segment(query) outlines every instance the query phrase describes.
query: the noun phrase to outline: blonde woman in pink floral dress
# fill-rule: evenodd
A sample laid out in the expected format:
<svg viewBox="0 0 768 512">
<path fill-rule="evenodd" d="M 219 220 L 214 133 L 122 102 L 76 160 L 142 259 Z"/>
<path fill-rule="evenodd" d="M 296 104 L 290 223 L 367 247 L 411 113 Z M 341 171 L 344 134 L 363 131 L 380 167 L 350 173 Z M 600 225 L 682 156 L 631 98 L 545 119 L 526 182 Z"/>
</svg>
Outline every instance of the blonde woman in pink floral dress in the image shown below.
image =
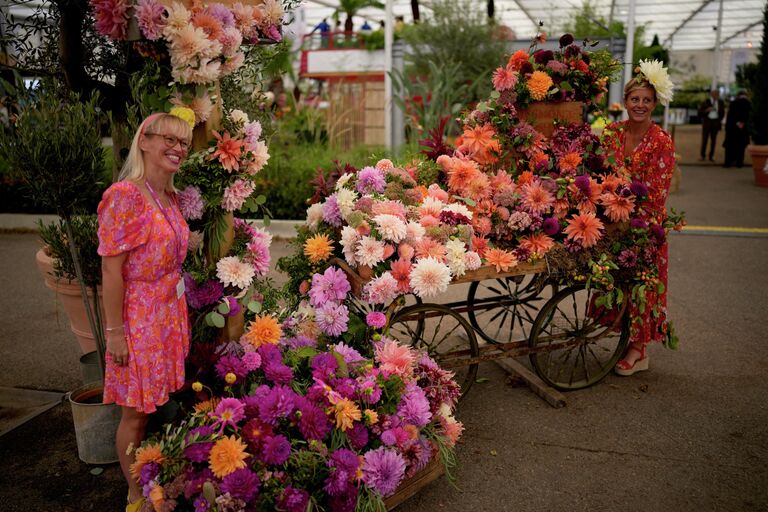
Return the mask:
<svg viewBox="0 0 768 512">
<path fill-rule="evenodd" d="M 99 230 L 99 253 L 102 257 L 103 283 L 107 346 L 104 391 L 104 402 L 122 405 L 122 415 L 116 438 L 116 446 L 122 470 L 129 486 L 127 512 L 139 510 L 143 502 L 141 490 L 129 471 L 135 457 L 131 447 L 137 448 L 144 438 L 148 415 L 169 400 L 169 393 L 177 390 L 185 383 L 184 363 L 189 347 L 189 325 L 180 269 L 186 253 L 189 231 L 176 203 L 173 177 L 187 153 L 191 138 L 191 128 L 186 122 L 172 115 L 160 113 L 149 116 L 140 126 L 134 138 L 120 180 L 106 190 L 98 208 Z"/>
<path fill-rule="evenodd" d="M 664 233 L 661 227 L 666 216 L 665 204 L 675 166 L 674 146 L 670 136 L 651 120 L 651 114 L 659 100 L 656 88 L 641 74 L 627 83 L 624 89 L 624 101 L 628 116 L 627 120 L 609 125 L 603 133 L 603 146 L 609 156 L 613 156 L 617 163 L 624 162 L 631 178 L 642 182 L 648 189 L 648 197 L 642 204 L 641 220 L 649 224 L 652 234 L 663 237 Z M 646 353 L 647 345 L 652 342 L 662 342 L 672 335 L 666 316 L 666 292 L 668 272 L 668 246 L 664 240 L 655 256 L 659 280 L 665 289 L 661 292 L 646 291 L 646 306 L 642 314 L 636 304 L 630 304 L 631 331 L 630 344 L 624 357 L 616 365 L 615 372 L 625 377 L 649 368 L 649 357 Z M 655 310 L 659 316 L 651 314 Z"/>
</svg>

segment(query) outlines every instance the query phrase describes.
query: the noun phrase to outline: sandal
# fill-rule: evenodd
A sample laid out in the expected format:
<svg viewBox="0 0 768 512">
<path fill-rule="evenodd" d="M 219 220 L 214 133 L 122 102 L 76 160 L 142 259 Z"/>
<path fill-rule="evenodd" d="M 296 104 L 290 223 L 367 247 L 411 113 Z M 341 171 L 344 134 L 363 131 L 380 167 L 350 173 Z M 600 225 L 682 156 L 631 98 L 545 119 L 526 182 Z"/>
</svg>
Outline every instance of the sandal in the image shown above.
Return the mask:
<svg viewBox="0 0 768 512">
<path fill-rule="evenodd" d="M 628 353 L 634 350 L 640 354 L 640 358 L 637 359 L 634 364 L 630 364 L 624 359 L 621 360 L 616 364 L 614 369 L 615 373 L 621 376 L 630 376 L 640 371 L 644 371 L 649 369 L 649 357 L 646 353 L 646 346 L 641 344 L 639 349 L 635 344 L 631 344 L 627 352 Z"/>
</svg>

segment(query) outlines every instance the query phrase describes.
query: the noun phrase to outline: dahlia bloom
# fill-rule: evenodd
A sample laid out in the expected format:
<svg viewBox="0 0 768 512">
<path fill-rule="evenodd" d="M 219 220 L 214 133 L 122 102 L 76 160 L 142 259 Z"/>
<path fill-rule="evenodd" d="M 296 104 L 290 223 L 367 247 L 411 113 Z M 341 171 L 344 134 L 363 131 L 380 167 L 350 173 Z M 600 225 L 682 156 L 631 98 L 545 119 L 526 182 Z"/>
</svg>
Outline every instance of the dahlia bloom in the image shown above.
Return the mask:
<svg viewBox="0 0 768 512">
<path fill-rule="evenodd" d="M 418 260 L 411 270 L 410 279 L 410 286 L 419 297 L 426 298 L 435 296 L 446 291 L 451 279 L 450 268 L 440 261 L 432 257 L 428 257 Z"/>
<path fill-rule="evenodd" d="M 402 480 L 405 473 L 405 461 L 397 451 L 383 447 L 378 448 L 365 453 L 363 466 L 363 480 L 366 485 L 382 496 L 385 497 L 393 495 Z"/>
<path fill-rule="evenodd" d="M 222 206 L 225 210 L 230 212 L 240 210 L 248 197 L 254 192 L 254 183 L 248 180 L 237 179 L 233 184 L 225 188 L 222 200 Z"/>
<path fill-rule="evenodd" d="M 228 256 L 220 259 L 216 264 L 217 272 L 217 276 L 222 283 L 226 286 L 234 286 L 243 289 L 248 288 L 252 282 L 255 275 L 255 268 L 249 264 L 244 262 L 238 256 Z"/>
<path fill-rule="evenodd" d="M 592 213 L 587 212 L 576 215 L 572 215 L 568 225 L 563 231 L 567 235 L 567 239 L 571 240 L 585 248 L 589 248 L 597 243 L 601 236 L 604 228 L 603 223 Z"/>
</svg>

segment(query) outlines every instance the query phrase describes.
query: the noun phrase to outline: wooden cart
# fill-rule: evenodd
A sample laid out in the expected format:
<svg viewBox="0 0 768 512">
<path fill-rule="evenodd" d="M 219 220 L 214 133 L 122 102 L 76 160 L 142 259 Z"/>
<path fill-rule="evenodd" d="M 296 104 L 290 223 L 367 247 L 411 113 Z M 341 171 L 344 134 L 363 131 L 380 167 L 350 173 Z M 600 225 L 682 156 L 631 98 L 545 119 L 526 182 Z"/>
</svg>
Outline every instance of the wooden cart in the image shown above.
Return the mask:
<svg viewBox="0 0 768 512">
<path fill-rule="evenodd" d="M 558 390 L 575 390 L 585 388 L 599 382 L 609 373 L 625 351 L 629 337 L 627 300 L 616 309 L 607 311 L 593 306 L 599 290 L 581 285 L 561 287 L 556 275 L 551 273 L 545 260 L 534 263 L 523 263 L 508 272 L 498 272 L 491 266 L 482 267 L 453 280 L 452 285 L 470 283 L 466 300 L 442 304 L 422 301 L 415 296 L 401 297 L 388 310 L 388 336 L 402 342 L 425 348 L 442 367 L 454 371 L 464 397 L 475 381 L 479 362 L 495 361 L 506 370 L 519 376 L 539 395 L 555 407 L 565 406 L 565 398 Z M 358 296 L 367 280 L 341 260 L 337 259 L 332 263 L 347 272 L 354 293 Z M 514 358 L 528 356 L 535 374 Z"/>
</svg>

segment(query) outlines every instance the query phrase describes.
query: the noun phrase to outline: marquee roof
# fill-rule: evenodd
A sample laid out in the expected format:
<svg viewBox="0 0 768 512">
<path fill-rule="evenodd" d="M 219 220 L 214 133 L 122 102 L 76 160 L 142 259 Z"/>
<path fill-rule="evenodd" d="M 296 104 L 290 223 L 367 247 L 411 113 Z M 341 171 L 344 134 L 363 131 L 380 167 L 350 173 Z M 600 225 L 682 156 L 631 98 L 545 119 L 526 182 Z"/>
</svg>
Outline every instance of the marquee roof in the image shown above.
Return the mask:
<svg viewBox="0 0 768 512">
<path fill-rule="evenodd" d="M 635 26 L 645 26 L 646 43 L 650 43 L 654 35 L 658 35 L 663 47 L 674 50 L 711 50 L 715 48 L 720 0 L 635 0 Z M 539 21 L 544 21 L 546 32 L 558 33 L 568 17 L 579 11 L 585 0 L 494 0 L 497 19 L 512 29 L 518 38 L 527 39 L 535 34 Z M 728 49 L 759 47 L 762 36 L 762 13 L 766 0 L 722 0 L 723 8 L 722 17 L 721 48 Z M 613 19 L 627 23 L 630 0 L 590 0 L 591 5 L 599 16 L 606 20 Z M 323 17 L 330 17 L 337 4 L 337 0 L 307 0 L 304 5 L 307 24 L 313 28 Z M 393 0 L 394 16 L 403 16 L 407 24 L 412 20 L 410 0 Z M 382 10 L 369 8 L 361 11 L 361 15 L 372 22 L 385 18 Z M 420 0 L 420 8 L 422 19 L 430 15 L 430 0 Z M 471 0 L 483 13 L 486 8 L 486 0 Z M 355 18 L 355 26 L 359 27 L 363 22 L 362 18 Z"/>
</svg>

